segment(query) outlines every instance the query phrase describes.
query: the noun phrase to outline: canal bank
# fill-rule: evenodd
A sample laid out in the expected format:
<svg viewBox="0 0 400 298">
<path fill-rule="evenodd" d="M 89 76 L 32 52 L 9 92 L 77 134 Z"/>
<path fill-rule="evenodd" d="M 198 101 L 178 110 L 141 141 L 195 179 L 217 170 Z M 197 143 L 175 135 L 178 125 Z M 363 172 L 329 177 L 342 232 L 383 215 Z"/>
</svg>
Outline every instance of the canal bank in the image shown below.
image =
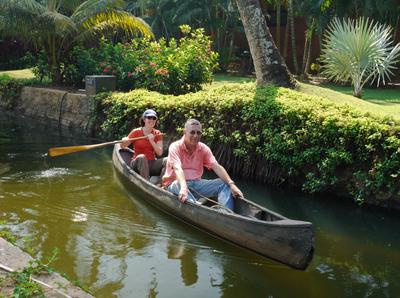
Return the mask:
<svg viewBox="0 0 400 298">
<path fill-rule="evenodd" d="M 12 297 L 15 286 L 15 282 L 13 274 L 31 266 L 31 264 L 34 260 L 31 256 L 12 244 L 0 237 L 0 297 Z M 46 272 L 38 275 L 32 276 L 32 281 L 41 287 L 44 295 L 44 297 L 61 297 L 70 298 L 74 297 L 85 298 L 91 298 L 92 296 L 73 284 L 58 273 L 54 272 L 50 273 Z"/>
<path fill-rule="evenodd" d="M 74 90 L 64 90 L 23 86 L 18 96 L 5 98 L 0 91 L 0 108 L 8 112 L 17 116 L 31 118 L 53 127 L 82 133 L 91 134 L 91 117 L 94 106 L 94 101 L 92 97 L 86 95 L 84 91 Z"/>
</svg>

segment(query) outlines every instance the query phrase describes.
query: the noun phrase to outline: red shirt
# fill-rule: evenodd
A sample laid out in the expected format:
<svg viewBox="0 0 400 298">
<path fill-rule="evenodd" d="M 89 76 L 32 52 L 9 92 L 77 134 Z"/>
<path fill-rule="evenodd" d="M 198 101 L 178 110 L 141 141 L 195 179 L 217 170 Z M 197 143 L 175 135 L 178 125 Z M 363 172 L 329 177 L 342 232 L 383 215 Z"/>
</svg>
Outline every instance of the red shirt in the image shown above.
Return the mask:
<svg viewBox="0 0 400 298">
<path fill-rule="evenodd" d="M 211 150 L 208 146 L 203 143 L 199 142 L 196 147 L 195 151 L 190 155 L 184 143 L 184 138 L 172 143 L 169 148 L 169 153 L 168 155 L 166 172 L 163 178 L 163 185 L 169 185 L 177 178 L 173 169 L 173 165 L 179 165 L 182 167 L 186 180 L 194 180 L 201 179 L 205 167 L 211 169 L 216 162 L 217 162 Z"/>
<path fill-rule="evenodd" d="M 154 149 L 149 140 L 146 138 L 147 139 L 143 139 L 137 140 L 132 142 L 134 147 L 134 154 L 133 159 L 135 159 L 138 155 L 143 154 L 145 155 L 148 160 L 155 160 L 156 158 Z M 138 128 L 134 129 L 129 133 L 128 138 L 135 138 L 144 136 L 144 134 L 142 128 Z M 164 138 L 162 136 L 160 131 L 153 128 L 151 132 L 155 137 L 154 136 L 154 140 L 156 143 Z"/>
</svg>

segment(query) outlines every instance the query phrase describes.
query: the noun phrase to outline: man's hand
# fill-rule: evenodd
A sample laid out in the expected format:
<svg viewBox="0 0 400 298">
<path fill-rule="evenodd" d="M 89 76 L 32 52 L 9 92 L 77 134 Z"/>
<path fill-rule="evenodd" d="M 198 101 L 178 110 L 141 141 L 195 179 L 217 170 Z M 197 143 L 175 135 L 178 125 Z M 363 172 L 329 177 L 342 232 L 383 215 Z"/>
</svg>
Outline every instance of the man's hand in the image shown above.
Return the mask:
<svg viewBox="0 0 400 298">
<path fill-rule="evenodd" d="M 182 203 L 183 201 L 183 203 L 186 202 L 188 195 L 188 189 L 184 187 L 181 187 L 180 191 L 178 196 Z"/>
<path fill-rule="evenodd" d="M 243 194 L 239 188 L 233 183 L 231 184 L 230 185 L 230 186 L 233 197 L 238 198 L 242 198 L 244 197 Z"/>
</svg>

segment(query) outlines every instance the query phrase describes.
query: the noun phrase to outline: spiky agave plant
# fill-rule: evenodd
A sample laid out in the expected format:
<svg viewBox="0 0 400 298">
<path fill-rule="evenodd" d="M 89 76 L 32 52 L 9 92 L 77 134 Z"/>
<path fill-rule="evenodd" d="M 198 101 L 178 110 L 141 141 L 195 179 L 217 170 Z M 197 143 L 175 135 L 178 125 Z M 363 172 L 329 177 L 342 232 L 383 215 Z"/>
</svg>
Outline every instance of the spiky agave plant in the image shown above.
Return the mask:
<svg viewBox="0 0 400 298">
<path fill-rule="evenodd" d="M 326 33 L 321 57 L 322 67 L 322 74 L 335 81 L 351 81 L 354 88 L 353 95 L 357 97 L 361 98 L 363 86 L 368 82 L 372 84 L 376 81 L 378 87 L 380 83 L 385 84 L 393 74 L 392 70 L 396 68 L 395 64 L 399 61 L 400 47 L 399 43 L 393 47 L 393 42 L 390 27 L 375 22 L 367 18 L 360 18 L 356 20 L 334 18 L 330 24 Z"/>
</svg>

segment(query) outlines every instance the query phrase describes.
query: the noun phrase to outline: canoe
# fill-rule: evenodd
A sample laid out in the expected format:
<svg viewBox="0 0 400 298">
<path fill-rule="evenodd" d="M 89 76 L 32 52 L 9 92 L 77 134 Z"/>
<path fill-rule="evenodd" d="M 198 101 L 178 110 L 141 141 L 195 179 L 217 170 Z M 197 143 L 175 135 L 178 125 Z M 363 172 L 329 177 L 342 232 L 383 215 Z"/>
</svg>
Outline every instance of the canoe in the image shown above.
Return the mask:
<svg viewBox="0 0 400 298">
<path fill-rule="evenodd" d="M 244 198 L 234 200 L 234 213 L 230 213 L 219 207 L 218 203 L 211 200 L 204 200 L 206 204 L 199 204 L 188 202 L 182 203 L 177 196 L 146 180 L 130 168 L 129 164 L 132 154 L 129 150 L 121 149 L 120 144 L 115 144 L 113 152 L 113 164 L 117 172 L 125 182 L 146 195 L 140 197 L 163 211 L 188 223 L 204 231 L 268 258 L 272 259 L 296 269 L 305 270 L 312 259 L 314 248 L 314 234 L 311 222 L 292 220 L 248 200 Z"/>
</svg>

